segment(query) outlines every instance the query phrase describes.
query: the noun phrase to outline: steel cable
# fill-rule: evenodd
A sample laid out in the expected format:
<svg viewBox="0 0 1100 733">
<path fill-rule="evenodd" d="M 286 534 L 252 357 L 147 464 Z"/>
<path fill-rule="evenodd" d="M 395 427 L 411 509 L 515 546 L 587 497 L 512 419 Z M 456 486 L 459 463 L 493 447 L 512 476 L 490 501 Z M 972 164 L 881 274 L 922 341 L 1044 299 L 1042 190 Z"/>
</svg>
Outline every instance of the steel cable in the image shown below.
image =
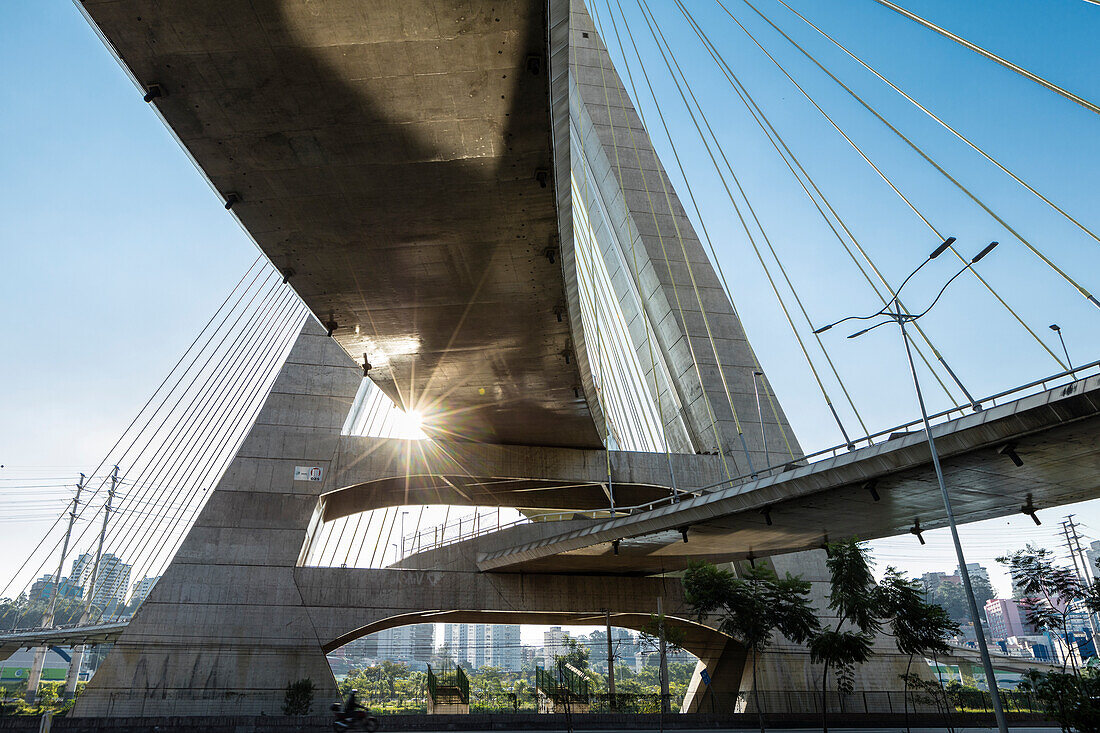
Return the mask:
<svg viewBox="0 0 1100 733">
<path fill-rule="evenodd" d="M 247 414 L 248 394 L 254 394 L 259 385 L 268 379 L 267 372 L 253 369 L 256 354 L 271 353 L 289 322 L 300 315 L 295 313 L 296 296 L 286 291 L 281 293 L 276 289 L 278 306 L 271 320 L 282 319 L 281 328 L 267 330 L 263 321 L 257 324 L 260 328 L 253 329 L 254 334 L 265 334 L 266 341 L 253 351 L 254 339 L 236 339 L 237 353 L 229 357 L 216 383 L 208 386 L 208 403 L 217 406 L 200 425 L 182 436 L 175 458 L 158 472 L 166 485 L 175 487 L 168 497 L 160 497 L 160 501 L 175 502 L 183 495 L 183 506 L 190 506 L 196 492 L 205 489 L 213 468 L 219 461 L 219 450 L 238 427 L 242 415 Z M 185 511 L 174 515 L 163 515 L 160 521 L 139 525 L 129 530 L 118 553 L 125 555 L 135 551 L 134 568 L 138 567 L 150 543 L 167 522 L 170 527 L 177 526 Z M 189 475 L 199 474 L 198 480 L 176 482 L 181 473 Z M 239 407 L 237 421 L 227 423 L 225 417 Z M 223 434 L 220 444 L 215 441 Z M 135 547 L 133 541 L 141 543 Z"/>
<path fill-rule="evenodd" d="M 776 0 L 843 52 L 951 133 L 1057 212 L 1067 219 L 1093 239 L 1100 243 L 1100 237 L 1094 232 L 1003 165 L 984 150 L 888 79 L 841 43 L 820 28 L 791 6 L 784 0 Z"/>
<path fill-rule="evenodd" d="M 682 100 L 704 145 L 757 258 L 762 267 L 790 328 L 814 377 L 819 389 L 837 424 L 847 444 L 852 445 L 852 441 L 838 415 L 802 338 L 793 320 L 751 231 L 734 197 L 706 138 L 673 70 L 674 64 L 697 108 L 705 126 L 713 139 L 723 160 L 755 223 L 777 262 L 785 280 L 812 331 L 812 324 L 798 294 L 790 280 L 725 153 L 668 44 L 659 26 L 654 33 L 655 16 L 650 30 Z M 819 346 L 824 354 L 854 413 L 866 433 L 868 430 L 824 346 L 818 338 Z M 672 66 L 665 54 L 666 47 L 672 60 Z M 647 17 L 647 26 L 652 18 Z M 666 45 L 661 49 L 661 41 Z"/>
<path fill-rule="evenodd" d="M 135 434 L 128 447 L 123 451 L 122 456 L 126 456 L 180 383 L 197 361 L 217 332 L 236 308 L 264 269 L 258 270 L 247 287 L 239 295 L 236 302 L 226 311 L 226 306 L 262 258 L 262 254 L 255 260 L 176 363 L 135 416 L 90 475 L 97 474 L 149 407 L 157 395 L 172 378 L 173 373 L 178 373 L 175 384 L 166 392 L 141 429 Z M 58 517 L 0 592 L 0 596 L 6 595 L 61 521 L 67 515 L 67 511 Z M 196 351 L 190 363 L 182 371 L 178 371 L 180 366 L 223 311 L 221 322 L 210 334 L 205 344 Z M 78 515 L 78 520 L 83 519 L 85 512 L 106 482 L 102 482 L 89 493 L 85 506 Z M 52 554 L 60 548 L 62 541 L 59 537 L 35 571 L 31 573 L 31 577 L 37 575 Z"/>
<path fill-rule="evenodd" d="M 219 354 L 219 350 L 237 326 L 262 291 L 258 290 L 219 340 L 207 361 L 193 376 L 190 382 L 179 394 L 174 405 L 166 414 L 166 420 L 176 415 L 175 424 L 167 430 L 167 435 L 176 434 L 190 435 L 198 422 L 205 419 L 208 414 L 205 406 L 196 413 L 190 409 L 201 396 L 203 383 L 199 381 L 214 357 Z M 145 463 L 139 471 L 137 478 L 131 479 L 137 486 L 150 470 L 156 472 L 167 460 L 173 460 L 179 455 L 182 443 L 178 442 L 170 442 L 168 452 Z M 143 446 L 134 460 L 135 465 L 155 441 L 165 423 L 162 423 Z M 269 285 L 263 302 L 278 289 L 278 280 Z M 214 364 L 215 373 L 225 361 L 228 355 L 222 352 Z M 111 528 L 111 539 L 117 541 L 118 533 L 126 525 L 117 525 Z M 147 488 L 132 497 L 143 498 L 150 495 L 150 489 Z M 191 398 L 186 407 L 178 409 L 184 400 L 190 394 Z M 74 548 L 83 541 L 83 532 L 73 544 Z M 166 444 L 163 438 L 158 446 L 162 447 Z M 270 275 L 264 282 L 270 282 Z M 121 503 L 118 509 L 125 509 Z"/>
<path fill-rule="evenodd" d="M 881 283 L 892 296 L 895 292 L 866 250 L 776 129 L 740 80 L 725 61 L 712 42 L 689 14 L 687 18 L 708 51 L 726 76 L 732 88 L 775 149 L 805 193 L 870 287 L 884 304 L 890 301 L 880 291 L 836 228 L 815 197 L 806 186 L 807 182 L 862 256 Z M 927 357 L 917 344 L 917 352 L 947 397 L 955 406 L 959 404 L 938 374 L 933 368 Z M 920 324 L 913 324 L 925 343 L 942 362 L 942 357 Z M 791 166 L 792 160 L 799 172 Z"/>
<path fill-rule="evenodd" d="M 812 55 L 748 2 L 743 0 L 773 28 L 829 77 L 927 162 L 1002 226 L 1036 256 L 1093 304 L 1100 308 L 1100 301 L 1047 257 L 965 186 L 955 178 L 855 92 L 827 69 Z M 909 200 L 877 166 L 864 153 L 786 70 L 733 15 L 721 0 L 715 1 L 777 67 L 883 179 L 936 236 L 944 239 L 943 234 Z M 971 267 L 970 271 L 1063 369 L 1068 368 L 976 270 Z M 968 261 L 952 246 L 951 250 L 962 263 Z"/>
<path fill-rule="evenodd" d="M 705 221 L 697 202 L 692 186 L 681 161 L 678 151 L 657 101 L 656 95 L 650 81 L 631 31 L 626 22 L 626 17 L 620 2 L 615 0 L 639 64 L 639 66 L 655 104 L 662 127 L 668 140 L 676 162 L 712 257 L 721 283 L 735 316 L 740 320 L 733 297 Z M 765 391 L 771 411 L 785 443 L 789 456 L 793 459 L 795 455 L 785 429 L 784 420 L 780 418 L 776 403 L 765 380 Z M 620 54 L 626 62 L 627 57 L 610 4 L 610 0 L 606 0 L 609 16 L 616 39 Z M 625 68 L 634 98 L 639 100 L 638 113 L 644 127 L 646 127 L 645 117 L 640 105 L 640 98 L 635 85 L 629 63 L 625 63 Z M 762 367 L 754 351 L 749 348 L 755 369 L 762 372 Z"/>
<path fill-rule="evenodd" d="M 1100 107 L 1093 103 L 981 47 L 964 39 L 959 36 L 888 0 L 873 0 L 876 2 L 945 37 L 966 48 L 1075 103 L 1094 113 L 1100 114 Z M 1096 4 L 1100 4 L 1090 0 L 1084 0 Z"/>
</svg>

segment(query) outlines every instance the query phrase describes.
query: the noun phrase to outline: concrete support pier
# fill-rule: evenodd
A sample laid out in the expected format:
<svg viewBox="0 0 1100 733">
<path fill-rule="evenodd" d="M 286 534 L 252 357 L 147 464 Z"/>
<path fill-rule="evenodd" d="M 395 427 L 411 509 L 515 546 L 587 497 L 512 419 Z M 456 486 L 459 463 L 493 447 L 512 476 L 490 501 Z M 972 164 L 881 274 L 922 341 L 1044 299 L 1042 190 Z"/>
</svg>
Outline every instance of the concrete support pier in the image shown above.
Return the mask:
<svg viewBox="0 0 1100 733">
<path fill-rule="evenodd" d="M 75 716 L 187 715 L 280 713 L 287 684 L 307 677 L 316 684 L 318 704 L 336 696 L 336 686 L 324 653 L 366 634 L 402 624 L 448 621 L 508 623 L 577 623 L 613 608 L 617 626 L 644 627 L 660 596 L 672 615 L 684 616 L 681 588 L 677 578 L 554 574 L 491 574 L 478 571 L 472 553 L 457 553 L 466 561 L 441 567 L 371 569 L 299 567 L 311 523 L 320 515 L 320 497 L 339 472 L 333 464 L 341 438 L 340 431 L 362 378 L 361 369 L 309 318 L 240 451 L 211 496 L 172 563 L 77 702 Z M 732 642 L 704 626 L 681 621 L 691 629 L 689 650 L 706 659 Z M 321 481 L 294 480 L 296 467 L 320 468 Z"/>
</svg>

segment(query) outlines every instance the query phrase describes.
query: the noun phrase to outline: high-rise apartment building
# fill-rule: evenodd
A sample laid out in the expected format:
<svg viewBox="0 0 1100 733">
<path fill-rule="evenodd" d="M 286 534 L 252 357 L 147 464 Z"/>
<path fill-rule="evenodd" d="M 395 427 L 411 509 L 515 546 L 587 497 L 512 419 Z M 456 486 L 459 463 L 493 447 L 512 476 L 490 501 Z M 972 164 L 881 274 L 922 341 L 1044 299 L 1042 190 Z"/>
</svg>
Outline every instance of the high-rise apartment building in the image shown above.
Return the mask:
<svg viewBox="0 0 1100 733">
<path fill-rule="evenodd" d="M 1025 614 L 1020 608 L 1016 600 L 1009 599 L 992 599 L 986 602 L 984 610 L 990 633 L 993 639 L 1004 640 L 1013 637 L 1035 634 L 1034 628 L 1027 622 Z"/>
<path fill-rule="evenodd" d="M 146 576 L 133 585 L 128 603 L 135 608 L 145 600 L 161 576 Z"/>
<path fill-rule="evenodd" d="M 489 627 L 490 655 L 490 665 L 511 672 L 519 672 L 522 668 L 521 626 L 517 625 L 505 625 L 497 624 Z"/>
<path fill-rule="evenodd" d="M 90 577 L 95 567 L 95 556 L 90 553 L 83 553 L 73 561 L 69 582 L 87 589 L 90 581 L 92 585 L 92 604 L 93 614 L 124 604 L 130 587 L 130 578 L 132 566 L 123 562 L 122 559 L 110 553 L 106 553 L 101 556 L 94 583 Z"/>
<path fill-rule="evenodd" d="M 986 583 L 990 583 L 990 579 L 988 571 L 985 567 L 978 563 L 967 563 L 966 566 L 968 573 L 972 579 L 982 578 Z"/>
<path fill-rule="evenodd" d="M 508 671 L 520 671 L 522 664 L 520 625 L 450 624 L 444 626 L 444 646 L 451 659 L 459 663 L 466 663 L 473 669 L 489 666 L 498 667 Z"/>
<path fill-rule="evenodd" d="M 29 591 L 29 598 L 33 600 L 48 600 L 54 595 L 54 574 L 45 574 L 33 583 Z M 72 600 L 81 598 L 84 590 L 80 584 L 71 582 L 70 578 L 62 577 L 57 585 L 57 592 L 60 600 Z"/>
<path fill-rule="evenodd" d="M 376 658 L 406 664 L 414 668 L 423 669 L 431 658 L 434 645 L 434 624 L 416 624 L 386 629 L 376 634 L 377 643 Z"/>
<path fill-rule="evenodd" d="M 473 669 L 479 669 L 483 667 L 488 666 L 490 657 L 490 649 L 489 626 L 482 624 L 475 624 L 471 626 L 470 636 L 471 640 L 471 646 L 468 659 Z"/>
<path fill-rule="evenodd" d="M 471 641 L 470 637 L 471 625 L 467 624 L 445 624 L 444 629 L 444 653 L 457 663 L 469 662 L 470 648 Z"/>
<path fill-rule="evenodd" d="M 1100 577 L 1100 551 L 1100 539 L 1090 543 L 1085 550 L 1085 554 L 1088 562 L 1089 569 L 1094 577 Z"/>
<path fill-rule="evenodd" d="M 543 650 L 544 661 L 548 665 L 552 665 L 558 656 L 564 656 L 568 650 L 567 639 L 571 637 L 568 633 L 563 631 L 561 627 L 556 626 L 544 631 L 544 636 Z"/>
</svg>

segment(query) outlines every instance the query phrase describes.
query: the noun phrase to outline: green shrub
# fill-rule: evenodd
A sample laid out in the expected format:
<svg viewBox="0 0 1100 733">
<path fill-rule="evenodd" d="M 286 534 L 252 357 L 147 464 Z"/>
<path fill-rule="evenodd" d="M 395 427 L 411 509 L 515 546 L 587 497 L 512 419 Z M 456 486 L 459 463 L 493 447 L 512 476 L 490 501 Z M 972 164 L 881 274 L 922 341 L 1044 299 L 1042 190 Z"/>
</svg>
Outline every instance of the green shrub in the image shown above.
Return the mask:
<svg viewBox="0 0 1100 733">
<path fill-rule="evenodd" d="M 1100 672 L 1087 670 L 1078 675 L 1052 671 L 1044 674 L 1031 669 L 1020 682 L 1020 689 L 1033 693 L 1037 696 L 1049 715 L 1059 722 L 1064 730 L 1072 730 L 1078 733 L 1100 733 Z"/>
<path fill-rule="evenodd" d="M 287 684 L 283 709 L 285 715 L 306 715 L 310 713 L 312 707 L 315 689 L 315 685 L 309 677 Z"/>
</svg>

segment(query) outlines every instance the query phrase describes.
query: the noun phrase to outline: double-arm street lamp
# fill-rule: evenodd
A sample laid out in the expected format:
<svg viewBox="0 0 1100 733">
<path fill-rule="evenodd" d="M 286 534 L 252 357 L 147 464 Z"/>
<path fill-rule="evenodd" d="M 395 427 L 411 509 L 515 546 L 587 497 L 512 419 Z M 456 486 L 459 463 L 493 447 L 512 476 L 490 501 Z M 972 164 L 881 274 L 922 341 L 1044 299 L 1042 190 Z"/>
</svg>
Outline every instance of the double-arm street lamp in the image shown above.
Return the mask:
<svg viewBox="0 0 1100 733">
<path fill-rule="evenodd" d="M 986 679 L 991 695 L 994 712 L 1000 733 L 1009 733 L 986 640 L 983 632 L 978 608 L 957 529 L 949 493 L 946 486 L 937 450 L 931 429 L 923 395 L 911 351 L 910 338 L 906 330 L 906 324 L 916 321 L 928 313 L 936 304 L 953 281 L 991 252 L 998 245 L 995 241 L 986 246 L 947 281 L 928 307 L 918 313 L 911 313 L 904 309 L 900 300 L 901 290 L 926 264 L 939 256 L 956 241 L 952 236 L 938 246 L 917 268 L 907 276 L 890 301 L 880 310 L 869 315 L 846 317 L 818 329 L 814 332 L 820 334 L 841 323 L 851 320 L 873 320 L 879 318 L 884 319 L 847 337 L 856 338 L 883 325 L 893 322 L 899 326 L 922 417 L 925 433 L 938 483 L 941 490 L 946 515 L 957 557 L 959 572 L 967 599 L 970 617 L 973 623 Z"/>
</svg>

